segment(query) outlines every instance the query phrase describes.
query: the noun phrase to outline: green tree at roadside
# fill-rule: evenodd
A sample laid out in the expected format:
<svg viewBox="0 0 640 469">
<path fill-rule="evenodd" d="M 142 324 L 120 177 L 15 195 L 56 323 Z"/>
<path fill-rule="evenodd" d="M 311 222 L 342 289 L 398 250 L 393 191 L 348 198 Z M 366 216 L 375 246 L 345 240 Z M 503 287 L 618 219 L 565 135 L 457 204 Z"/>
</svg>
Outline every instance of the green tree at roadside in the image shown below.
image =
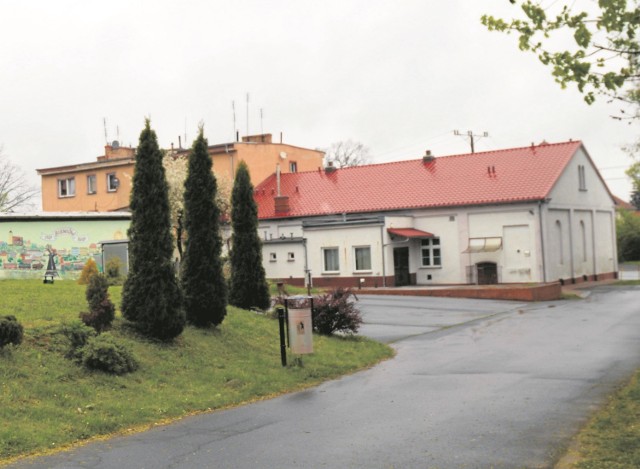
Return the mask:
<svg viewBox="0 0 640 469">
<path fill-rule="evenodd" d="M 262 260 L 262 244 L 258 234 L 258 214 L 249 173 L 246 163 L 240 162 L 237 170 L 231 198 L 232 246 L 230 256 L 231 274 L 230 283 L 229 302 L 233 305 L 245 309 L 254 307 L 266 310 L 270 302 L 269 292 Z"/>
<path fill-rule="evenodd" d="M 619 210 L 616 222 L 618 257 L 619 262 L 636 261 L 640 260 L 640 216 L 632 211 L 626 210 Z"/>
<path fill-rule="evenodd" d="M 121 308 L 124 317 L 135 324 L 138 329 L 144 334 L 157 339 L 167 341 L 180 335 L 185 325 L 185 316 L 182 307 L 181 296 L 172 261 L 173 246 L 170 229 L 168 191 L 162 160 L 163 155 L 158 145 L 156 134 L 151 128 L 149 119 L 146 119 L 145 127 L 141 133 L 135 159 L 135 165 L 130 202 L 131 222 L 128 232 L 129 244 L 129 273 L 123 287 Z"/>
<path fill-rule="evenodd" d="M 200 127 L 199 134 L 193 145 L 188 157 L 188 171 L 184 186 L 184 220 L 187 236 L 181 272 L 181 280 L 187 321 L 199 327 L 216 326 L 222 322 L 226 314 L 227 296 L 227 288 L 222 269 L 221 254 L 222 244 L 219 231 L 220 212 L 216 202 L 217 182 L 212 170 L 212 162 L 207 150 L 208 144 L 202 133 L 204 128 Z"/>
</svg>

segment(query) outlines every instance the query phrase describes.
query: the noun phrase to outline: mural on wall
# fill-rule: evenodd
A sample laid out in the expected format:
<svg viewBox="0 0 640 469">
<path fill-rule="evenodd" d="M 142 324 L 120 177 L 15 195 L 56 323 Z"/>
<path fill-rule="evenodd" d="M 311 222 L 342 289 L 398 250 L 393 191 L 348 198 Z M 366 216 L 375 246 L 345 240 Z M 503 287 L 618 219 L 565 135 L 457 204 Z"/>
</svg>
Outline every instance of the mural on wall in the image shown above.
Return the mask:
<svg viewBox="0 0 640 469">
<path fill-rule="evenodd" d="M 38 220 L 0 221 L 0 278 L 40 278 L 44 276 L 51 255 L 60 279 L 77 278 L 88 259 L 100 257 L 101 252 L 100 242 L 106 240 L 125 239 L 130 220 L 76 220 L 44 221 Z"/>
</svg>

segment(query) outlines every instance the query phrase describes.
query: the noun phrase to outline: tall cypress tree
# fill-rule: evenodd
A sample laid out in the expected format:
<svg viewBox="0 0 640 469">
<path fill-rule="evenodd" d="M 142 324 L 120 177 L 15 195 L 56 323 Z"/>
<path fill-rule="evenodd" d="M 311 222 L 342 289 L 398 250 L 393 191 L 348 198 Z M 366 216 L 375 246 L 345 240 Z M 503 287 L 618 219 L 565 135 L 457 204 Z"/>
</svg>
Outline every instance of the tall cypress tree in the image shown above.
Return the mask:
<svg viewBox="0 0 640 469">
<path fill-rule="evenodd" d="M 233 233 L 233 243 L 230 255 L 231 273 L 229 302 L 233 305 L 245 309 L 253 307 L 265 309 L 269 306 L 270 301 L 269 292 L 262 260 L 262 244 L 258 234 L 258 228 L 257 207 L 253 195 L 254 190 L 250 180 L 249 171 L 245 163 L 241 161 L 238 167 L 232 192 L 232 200 L 231 217 Z"/>
<path fill-rule="evenodd" d="M 139 330 L 148 336 L 162 340 L 171 340 L 181 333 L 185 324 L 185 318 L 181 303 L 181 296 L 172 261 L 173 246 L 170 228 L 169 206 L 167 193 L 168 188 L 162 163 L 162 153 L 158 145 L 156 134 L 150 127 L 150 121 L 146 118 L 145 127 L 141 133 L 137 150 L 130 203 L 132 217 L 130 227 L 128 231 L 130 264 L 128 276 L 123 288 L 121 309 L 125 318 L 135 323 Z"/>
<path fill-rule="evenodd" d="M 203 130 L 201 126 L 198 137 L 194 142 L 188 158 L 188 171 L 184 187 L 184 221 L 187 237 L 182 266 L 181 279 L 187 321 L 199 327 L 216 326 L 222 322 L 226 314 L 227 296 L 227 288 L 222 269 L 221 254 L 222 243 L 219 231 L 220 212 L 215 202 L 217 183 L 212 170 L 212 162 L 207 150 L 208 143 L 203 134 Z"/>
</svg>

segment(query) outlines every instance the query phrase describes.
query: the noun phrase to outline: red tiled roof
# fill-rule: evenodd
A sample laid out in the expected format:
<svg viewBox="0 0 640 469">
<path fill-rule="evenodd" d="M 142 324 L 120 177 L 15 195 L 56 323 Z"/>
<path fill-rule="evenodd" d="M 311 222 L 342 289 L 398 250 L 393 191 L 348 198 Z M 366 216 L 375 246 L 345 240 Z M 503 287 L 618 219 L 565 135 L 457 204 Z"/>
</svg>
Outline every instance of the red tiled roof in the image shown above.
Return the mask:
<svg viewBox="0 0 640 469">
<path fill-rule="evenodd" d="M 388 228 L 387 230 L 390 234 L 402 237 L 409 238 L 429 238 L 434 237 L 434 234 L 412 228 Z"/>
<path fill-rule="evenodd" d="M 276 213 L 274 201 L 277 184 L 275 173 L 256 187 L 255 195 L 260 219 L 309 216 L 316 215 L 384 211 L 402 209 L 473 205 L 542 200 L 546 198 L 569 161 L 582 144 L 578 141 L 435 158 L 427 163 L 421 159 L 338 169 L 331 172 L 319 171 L 281 174 L 281 195 L 289 197 L 289 211 Z"/>
</svg>

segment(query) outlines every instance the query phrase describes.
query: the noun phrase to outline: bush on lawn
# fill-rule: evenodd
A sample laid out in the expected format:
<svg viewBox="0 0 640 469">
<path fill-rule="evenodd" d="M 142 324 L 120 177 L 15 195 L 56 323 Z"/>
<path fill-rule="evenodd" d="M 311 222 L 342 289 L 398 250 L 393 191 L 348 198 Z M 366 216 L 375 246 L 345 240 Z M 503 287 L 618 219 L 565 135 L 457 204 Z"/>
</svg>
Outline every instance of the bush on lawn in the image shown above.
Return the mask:
<svg viewBox="0 0 640 469">
<path fill-rule="evenodd" d="M 81 350 L 81 360 L 83 365 L 90 370 L 98 370 L 113 374 L 120 375 L 135 371 L 138 367 L 138 363 L 130 350 L 120 343 L 109 333 L 105 333 L 98 336 L 90 338 L 87 343 Z"/>
<path fill-rule="evenodd" d="M 121 274 L 122 262 L 119 257 L 112 257 L 106 262 L 105 269 L 105 273 L 109 285 L 122 285 L 124 281 L 124 276 Z"/>
<path fill-rule="evenodd" d="M 17 320 L 15 316 L 11 315 L 0 316 L 0 349 L 9 344 L 18 345 L 22 342 L 24 329 L 22 325 Z"/>
<path fill-rule="evenodd" d="M 61 331 L 64 336 L 69 340 L 69 347 L 65 356 L 70 359 L 80 361 L 82 357 L 82 348 L 86 345 L 90 338 L 94 337 L 96 335 L 96 331 L 92 328 L 79 321 L 75 321 L 63 325 Z"/>
<path fill-rule="evenodd" d="M 110 301 L 108 291 L 109 285 L 106 277 L 101 274 L 97 274 L 91 277 L 85 293 L 87 301 L 89 305 L 90 312 L 81 312 L 80 317 L 83 323 L 88 326 L 93 327 L 99 333 L 110 328 L 115 316 L 115 305 Z"/>
<path fill-rule="evenodd" d="M 96 263 L 93 258 L 89 258 L 85 264 L 82 270 L 79 278 L 77 281 L 78 284 L 83 285 L 87 285 L 92 277 L 98 274 L 98 268 Z"/>
<path fill-rule="evenodd" d="M 318 296 L 314 298 L 313 319 L 313 327 L 315 331 L 323 335 L 331 335 L 335 332 L 356 333 L 362 323 L 362 318 L 359 310 L 352 299 L 353 293 L 351 290 L 340 287 L 326 294 Z"/>
</svg>

